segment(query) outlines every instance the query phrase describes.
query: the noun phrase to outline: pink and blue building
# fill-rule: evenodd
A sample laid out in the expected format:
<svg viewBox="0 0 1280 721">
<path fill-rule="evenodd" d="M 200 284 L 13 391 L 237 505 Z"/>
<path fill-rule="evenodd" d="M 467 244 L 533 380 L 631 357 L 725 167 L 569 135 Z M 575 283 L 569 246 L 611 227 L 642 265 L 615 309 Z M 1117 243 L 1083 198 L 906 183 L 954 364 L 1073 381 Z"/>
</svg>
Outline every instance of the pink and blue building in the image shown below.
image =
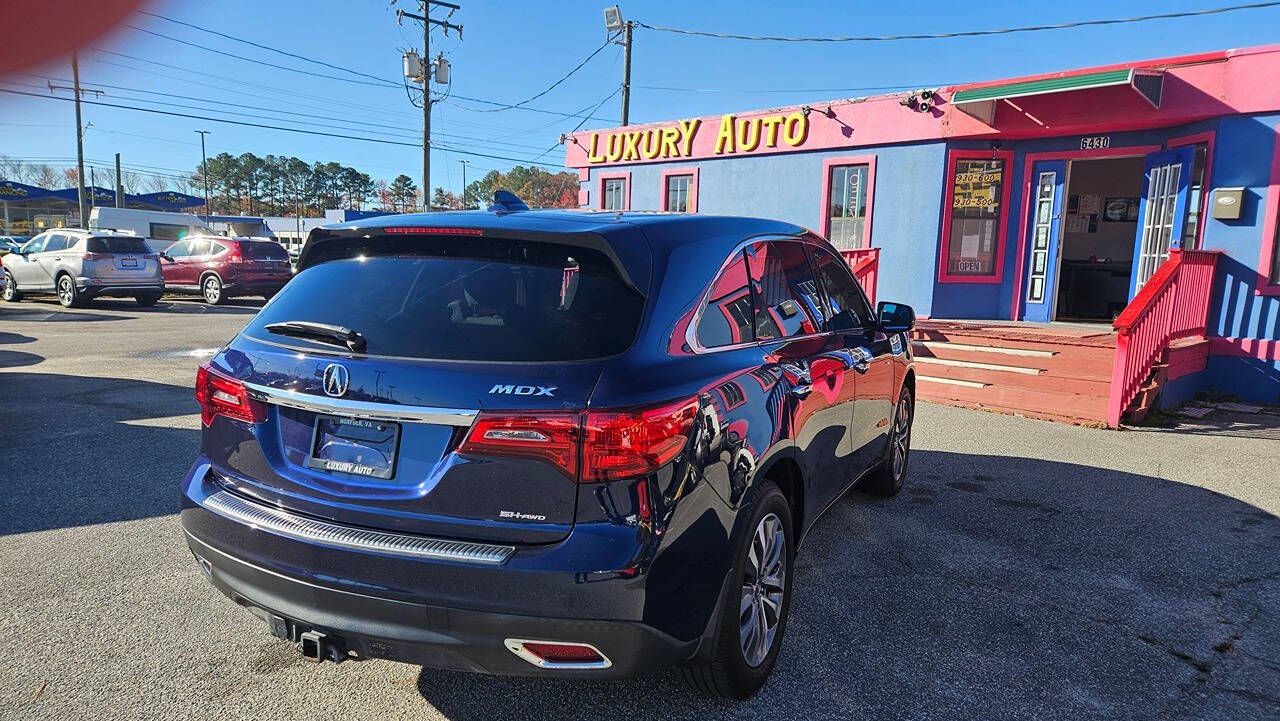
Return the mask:
<svg viewBox="0 0 1280 721">
<path fill-rule="evenodd" d="M 1097 326 L 1116 335 L 1117 366 L 1108 421 L 1114 423 L 1159 367 L 1165 404 L 1207 389 L 1272 404 L 1280 400 L 1280 133 L 1280 45 L 1126 63 L 1013 79 L 575 133 L 567 143 L 567 166 L 578 169 L 582 207 L 765 216 L 799 223 L 831 239 L 847 256 L 870 295 L 911 303 L 923 318 L 1035 330 Z"/>
</svg>

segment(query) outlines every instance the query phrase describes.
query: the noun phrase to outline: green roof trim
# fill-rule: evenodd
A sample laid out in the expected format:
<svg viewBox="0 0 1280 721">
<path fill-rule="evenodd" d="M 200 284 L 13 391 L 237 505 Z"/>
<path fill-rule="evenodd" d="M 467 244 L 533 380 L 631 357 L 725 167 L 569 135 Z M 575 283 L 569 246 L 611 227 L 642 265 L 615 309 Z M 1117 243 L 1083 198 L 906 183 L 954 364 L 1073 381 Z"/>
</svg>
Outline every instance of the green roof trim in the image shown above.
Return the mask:
<svg viewBox="0 0 1280 721">
<path fill-rule="evenodd" d="M 1046 94 L 1067 91 L 1130 84 L 1134 70 L 1126 68 L 1117 70 L 1102 71 L 1072 76 L 1017 82 L 955 92 L 951 100 L 953 104 L 971 103 L 1024 96 Z"/>
</svg>

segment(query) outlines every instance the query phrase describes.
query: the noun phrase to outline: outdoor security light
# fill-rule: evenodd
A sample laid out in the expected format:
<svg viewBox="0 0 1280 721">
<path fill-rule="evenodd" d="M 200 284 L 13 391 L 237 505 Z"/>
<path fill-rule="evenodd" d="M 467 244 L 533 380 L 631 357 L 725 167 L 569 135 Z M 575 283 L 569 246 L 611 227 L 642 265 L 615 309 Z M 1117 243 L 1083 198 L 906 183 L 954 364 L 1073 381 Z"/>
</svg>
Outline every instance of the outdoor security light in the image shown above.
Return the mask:
<svg viewBox="0 0 1280 721">
<path fill-rule="evenodd" d="M 619 6 L 615 5 L 604 9 L 604 14 L 606 29 L 611 32 L 621 31 L 624 27 L 624 23 Z"/>
</svg>

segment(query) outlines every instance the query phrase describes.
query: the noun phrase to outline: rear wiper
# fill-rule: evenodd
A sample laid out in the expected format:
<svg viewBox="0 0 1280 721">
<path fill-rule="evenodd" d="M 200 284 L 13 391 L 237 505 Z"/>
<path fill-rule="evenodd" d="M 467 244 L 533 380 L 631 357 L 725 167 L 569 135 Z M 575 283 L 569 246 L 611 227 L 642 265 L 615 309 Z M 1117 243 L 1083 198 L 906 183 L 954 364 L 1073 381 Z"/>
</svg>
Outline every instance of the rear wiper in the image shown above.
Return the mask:
<svg viewBox="0 0 1280 721">
<path fill-rule="evenodd" d="M 266 325 L 265 329 L 269 332 L 284 335 L 314 339 L 319 341 L 333 343 L 341 345 L 356 353 L 364 353 L 367 345 L 366 340 L 360 333 L 342 326 L 332 325 L 307 321 L 285 321 Z"/>
</svg>

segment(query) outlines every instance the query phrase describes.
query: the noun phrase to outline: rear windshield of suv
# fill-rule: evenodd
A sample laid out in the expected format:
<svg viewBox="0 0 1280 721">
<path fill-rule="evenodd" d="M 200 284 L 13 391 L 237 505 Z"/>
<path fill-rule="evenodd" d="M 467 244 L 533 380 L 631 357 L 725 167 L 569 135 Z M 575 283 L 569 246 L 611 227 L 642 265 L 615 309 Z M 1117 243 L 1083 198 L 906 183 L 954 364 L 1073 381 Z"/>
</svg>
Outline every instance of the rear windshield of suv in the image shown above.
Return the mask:
<svg viewBox="0 0 1280 721">
<path fill-rule="evenodd" d="M 308 349 L 335 348 L 332 344 L 268 332 L 267 325 L 287 321 L 309 321 L 346 327 L 365 336 L 368 354 L 428 359 L 515 362 L 573 361 L 607 357 L 626 350 L 636 338 L 645 299 L 624 282 L 609 259 L 598 250 L 552 243 L 466 238 L 431 243 L 429 254 L 418 255 L 398 250 L 394 254 L 335 259 L 315 265 L 298 274 L 245 328 L 246 336 Z"/>
<path fill-rule="evenodd" d="M 255 242 L 240 242 L 239 245 L 243 256 L 248 259 L 259 260 L 288 260 L 288 255 L 284 248 L 276 243 L 267 241 L 257 241 Z"/>
<path fill-rule="evenodd" d="M 93 237 L 88 240 L 87 251 L 95 253 L 133 254 L 148 254 L 153 252 L 144 240 L 140 238 L 116 237 Z"/>
</svg>

